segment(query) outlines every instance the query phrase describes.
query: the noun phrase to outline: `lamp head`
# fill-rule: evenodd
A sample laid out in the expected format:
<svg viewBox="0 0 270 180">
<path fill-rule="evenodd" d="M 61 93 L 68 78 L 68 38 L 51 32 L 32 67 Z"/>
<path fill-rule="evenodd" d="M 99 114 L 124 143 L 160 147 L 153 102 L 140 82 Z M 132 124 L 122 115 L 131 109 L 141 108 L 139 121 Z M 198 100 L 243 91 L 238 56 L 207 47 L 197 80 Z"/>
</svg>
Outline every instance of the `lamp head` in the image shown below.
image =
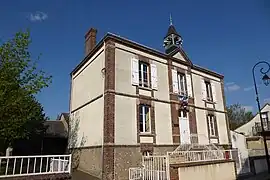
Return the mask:
<svg viewBox="0 0 270 180">
<path fill-rule="evenodd" d="M 265 74 L 262 79 L 265 85 L 268 86 L 270 83 L 270 79 L 268 75 L 266 74 Z"/>
</svg>

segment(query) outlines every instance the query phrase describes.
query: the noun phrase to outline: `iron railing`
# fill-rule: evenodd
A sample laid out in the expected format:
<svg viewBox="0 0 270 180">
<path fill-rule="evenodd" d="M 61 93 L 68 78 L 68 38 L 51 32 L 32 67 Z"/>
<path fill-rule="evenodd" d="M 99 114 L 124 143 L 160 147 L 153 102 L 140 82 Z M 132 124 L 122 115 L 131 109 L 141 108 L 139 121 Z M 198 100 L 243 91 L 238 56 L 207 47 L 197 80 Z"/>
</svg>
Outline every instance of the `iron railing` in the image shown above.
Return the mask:
<svg viewBox="0 0 270 180">
<path fill-rule="evenodd" d="M 172 164 L 190 163 L 193 162 L 211 161 L 220 160 L 232 160 L 232 151 L 234 150 L 204 150 L 202 151 L 181 151 L 167 152 L 169 159 L 169 163 Z"/>
<path fill-rule="evenodd" d="M 40 155 L 38 156 L 10 156 L 0 157 L 0 178 L 23 176 L 28 175 L 26 176 L 35 175 L 49 174 L 62 173 L 70 173 L 71 171 L 71 155 Z"/>
</svg>

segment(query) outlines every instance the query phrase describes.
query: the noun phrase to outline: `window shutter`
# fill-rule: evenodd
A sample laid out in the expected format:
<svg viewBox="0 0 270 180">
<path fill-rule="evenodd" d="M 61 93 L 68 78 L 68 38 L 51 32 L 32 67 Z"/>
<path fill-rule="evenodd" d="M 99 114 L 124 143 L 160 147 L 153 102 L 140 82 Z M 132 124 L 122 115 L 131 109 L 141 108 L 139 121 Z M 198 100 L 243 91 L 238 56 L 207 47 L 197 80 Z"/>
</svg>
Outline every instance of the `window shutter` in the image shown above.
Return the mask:
<svg viewBox="0 0 270 180">
<path fill-rule="evenodd" d="M 206 92 L 206 87 L 204 79 L 201 80 L 201 86 L 202 90 L 201 94 L 202 92 L 202 99 L 205 100 L 206 100 L 207 93 Z"/>
<path fill-rule="evenodd" d="M 211 86 L 213 99 L 213 102 L 216 102 L 216 92 L 215 85 L 212 81 Z"/>
<path fill-rule="evenodd" d="M 132 58 L 132 84 L 135 85 L 139 85 L 139 63 L 138 59 L 134 58 Z"/>
<path fill-rule="evenodd" d="M 187 88 L 187 92 L 189 97 L 192 97 L 192 86 L 191 79 L 191 75 L 187 74 L 186 73 L 186 78 Z"/>
<path fill-rule="evenodd" d="M 157 89 L 157 85 L 158 81 L 157 76 L 157 68 L 155 64 L 151 64 L 151 83 L 152 89 Z"/>
<path fill-rule="evenodd" d="M 209 117 L 209 115 L 206 116 L 207 121 L 207 125 L 208 135 L 210 139 L 211 134 L 210 130 L 211 131 L 210 129 L 211 121 Z"/>
<path fill-rule="evenodd" d="M 172 76 L 173 90 L 174 93 L 178 93 L 179 91 L 178 84 L 177 75 L 177 71 L 173 69 L 172 70 Z"/>
<path fill-rule="evenodd" d="M 214 119 L 214 126 L 215 132 L 215 136 L 218 136 L 218 133 L 217 120 L 215 115 L 213 121 Z"/>
</svg>

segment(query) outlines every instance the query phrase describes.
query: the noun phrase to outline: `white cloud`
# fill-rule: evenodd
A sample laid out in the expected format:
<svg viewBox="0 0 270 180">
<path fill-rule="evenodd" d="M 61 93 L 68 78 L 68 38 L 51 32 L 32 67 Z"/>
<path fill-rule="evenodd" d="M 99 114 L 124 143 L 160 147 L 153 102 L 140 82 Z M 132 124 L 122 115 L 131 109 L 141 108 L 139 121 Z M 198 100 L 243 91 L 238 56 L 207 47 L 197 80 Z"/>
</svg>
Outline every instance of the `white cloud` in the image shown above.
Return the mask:
<svg viewBox="0 0 270 180">
<path fill-rule="evenodd" d="M 38 11 L 34 13 L 31 13 L 30 15 L 30 19 L 29 17 L 30 21 L 35 22 L 40 22 L 45 20 L 49 17 L 48 16 L 47 14 L 43 12 Z"/>
<path fill-rule="evenodd" d="M 224 91 L 236 91 L 240 89 L 240 86 L 238 85 L 234 82 L 227 82 L 225 85 L 224 89 L 226 90 Z"/>
<path fill-rule="evenodd" d="M 227 86 L 234 85 L 236 83 L 234 82 L 227 82 L 225 85 Z"/>
<path fill-rule="evenodd" d="M 230 91 L 236 91 L 240 89 L 240 86 L 236 84 L 234 84 L 232 85 L 227 87 L 227 90 Z"/>
<path fill-rule="evenodd" d="M 244 88 L 244 91 L 250 91 L 254 89 L 254 86 L 252 86 Z"/>
<path fill-rule="evenodd" d="M 243 106 L 243 108 L 247 111 L 253 111 L 253 106 Z"/>
</svg>

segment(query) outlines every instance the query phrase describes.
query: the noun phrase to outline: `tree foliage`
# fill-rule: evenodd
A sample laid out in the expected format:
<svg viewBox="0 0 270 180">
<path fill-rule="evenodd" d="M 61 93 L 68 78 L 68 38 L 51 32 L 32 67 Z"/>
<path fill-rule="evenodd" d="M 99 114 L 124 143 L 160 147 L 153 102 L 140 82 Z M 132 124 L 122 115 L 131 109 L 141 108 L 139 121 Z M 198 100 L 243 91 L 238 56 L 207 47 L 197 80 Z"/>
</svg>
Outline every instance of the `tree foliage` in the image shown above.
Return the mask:
<svg viewBox="0 0 270 180">
<path fill-rule="evenodd" d="M 250 121 L 254 116 L 251 111 L 246 111 L 241 105 L 237 103 L 238 104 L 234 104 L 227 107 L 227 113 L 230 125 L 230 129 L 233 130 L 234 130 L 244 124 Z"/>
<path fill-rule="evenodd" d="M 38 133 L 44 131 L 43 123 L 46 118 L 41 105 L 34 96 L 51 83 L 51 76 L 47 76 L 43 71 L 37 69 L 37 61 L 32 60 L 29 50 L 29 46 L 31 42 L 29 30 L 25 32 L 19 32 L 11 39 L 0 45 L 0 139 L 4 142 L 6 146 L 12 144 L 16 140 L 30 137 L 34 133 Z"/>
</svg>

